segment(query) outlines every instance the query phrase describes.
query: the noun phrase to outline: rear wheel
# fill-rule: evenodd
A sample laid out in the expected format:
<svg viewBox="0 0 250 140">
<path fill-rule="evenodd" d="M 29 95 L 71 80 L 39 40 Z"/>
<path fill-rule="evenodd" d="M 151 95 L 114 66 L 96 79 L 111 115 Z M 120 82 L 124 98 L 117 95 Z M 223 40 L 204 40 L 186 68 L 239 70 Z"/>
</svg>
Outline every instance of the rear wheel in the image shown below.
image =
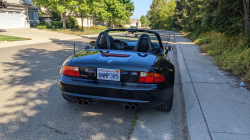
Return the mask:
<svg viewBox="0 0 250 140">
<path fill-rule="evenodd" d="M 63 94 L 62 93 L 62 97 L 67 101 L 72 102 L 76 102 L 68 98 Z"/>
<path fill-rule="evenodd" d="M 155 107 L 156 110 L 160 111 L 167 112 L 171 111 L 172 107 L 173 99 L 173 94 L 170 99 L 165 103 L 159 106 Z"/>
</svg>

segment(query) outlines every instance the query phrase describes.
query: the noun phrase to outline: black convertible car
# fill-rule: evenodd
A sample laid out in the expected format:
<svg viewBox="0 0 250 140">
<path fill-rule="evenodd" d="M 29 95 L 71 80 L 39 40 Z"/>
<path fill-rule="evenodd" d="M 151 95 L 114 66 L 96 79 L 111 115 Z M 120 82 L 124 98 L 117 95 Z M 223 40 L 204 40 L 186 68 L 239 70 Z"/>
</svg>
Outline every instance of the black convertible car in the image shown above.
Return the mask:
<svg viewBox="0 0 250 140">
<path fill-rule="evenodd" d="M 125 109 L 148 108 L 154 108 L 161 111 L 170 111 L 172 107 L 173 97 L 173 88 L 174 84 L 175 70 L 173 65 L 168 58 L 168 51 L 172 50 L 172 47 L 163 47 L 159 34 L 156 32 L 148 30 L 130 29 L 111 29 L 100 33 L 96 41 L 92 41 L 89 43 L 93 46 L 85 49 L 69 57 L 63 64 L 60 71 L 59 83 L 62 94 L 65 100 L 78 102 L 80 104 L 93 104 L 100 100 L 121 102 Z M 138 35 L 136 37 L 126 36 L 127 32 Z M 112 36 L 108 34 L 111 31 L 124 31 L 117 33 L 113 33 Z"/>
</svg>

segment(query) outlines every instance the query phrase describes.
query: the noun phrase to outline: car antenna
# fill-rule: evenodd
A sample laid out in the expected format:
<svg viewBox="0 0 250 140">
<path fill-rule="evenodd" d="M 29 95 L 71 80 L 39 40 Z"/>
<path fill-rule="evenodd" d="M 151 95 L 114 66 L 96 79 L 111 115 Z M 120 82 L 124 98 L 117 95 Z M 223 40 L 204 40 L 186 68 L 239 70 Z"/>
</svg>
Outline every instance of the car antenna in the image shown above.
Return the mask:
<svg viewBox="0 0 250 140">
<path fill-rule="evenodd" d="M 74 55 L 78 58 L 76 54 L 75 53 L 75 41 L 74 43 Z"/>
</svg>

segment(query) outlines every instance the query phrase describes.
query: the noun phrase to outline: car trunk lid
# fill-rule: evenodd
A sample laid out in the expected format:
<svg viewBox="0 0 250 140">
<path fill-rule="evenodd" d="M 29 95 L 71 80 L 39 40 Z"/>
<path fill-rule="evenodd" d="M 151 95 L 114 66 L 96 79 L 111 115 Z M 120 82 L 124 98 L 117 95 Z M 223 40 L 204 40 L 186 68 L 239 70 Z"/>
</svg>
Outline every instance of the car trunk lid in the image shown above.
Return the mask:
<svg viewBox="0 0 250 140">
<path fill-rule="evenodd" d="M 148 53 L 142 53 L 131 51 L 109 50 L 84 50 L 76 54 L 76 56 L 73 56 L 70 65 L 73 66 L 79 66 L 80 68 L 81 78 L 92 79 L 97 79 L 97 68 L 101 68 L 112 69 L 120 70 L 120 81 L 125 82 L 137 82 L 141 71 L 148 71 L 151 66 L 154 62 L 156 58 L 156 56 L 152 54 Z"/>
</svg>

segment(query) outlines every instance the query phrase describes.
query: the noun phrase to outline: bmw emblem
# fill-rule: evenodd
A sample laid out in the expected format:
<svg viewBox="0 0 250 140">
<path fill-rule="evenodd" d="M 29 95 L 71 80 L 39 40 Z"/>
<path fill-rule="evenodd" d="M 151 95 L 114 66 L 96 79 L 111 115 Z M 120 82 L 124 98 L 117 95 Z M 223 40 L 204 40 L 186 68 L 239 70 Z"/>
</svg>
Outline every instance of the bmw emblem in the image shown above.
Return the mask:
<svg viewBox="0 0 250 140">
<path fill-rule="evenodd" d="M 114 61 L 112 60 L 108 60 L 107 63 L 110 64 L 114 63 Z"/>
</svg>

